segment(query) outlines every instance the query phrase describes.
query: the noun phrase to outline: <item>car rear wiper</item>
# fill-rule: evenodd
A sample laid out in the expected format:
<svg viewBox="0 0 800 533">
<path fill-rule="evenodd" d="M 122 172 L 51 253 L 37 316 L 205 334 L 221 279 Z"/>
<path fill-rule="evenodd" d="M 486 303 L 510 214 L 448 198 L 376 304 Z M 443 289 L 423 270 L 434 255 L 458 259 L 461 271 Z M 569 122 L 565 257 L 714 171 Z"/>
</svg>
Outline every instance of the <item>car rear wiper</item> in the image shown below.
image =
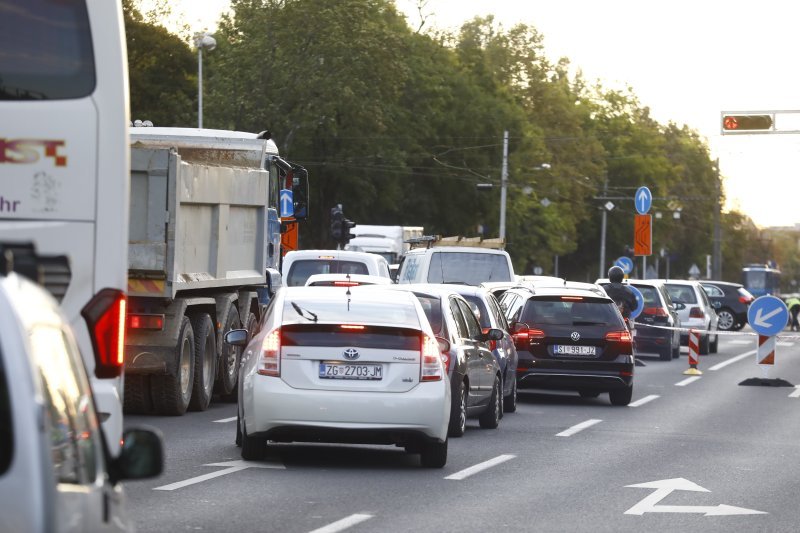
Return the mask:
<svg viewBox="0 0 800 533">
<path fill-rule="evenodd" d="M 302 308 L 294 302 L 290 302 L 295 311 L 302 317 L 315 323 L 319 320 L 316 314 Z"/>
</svg>

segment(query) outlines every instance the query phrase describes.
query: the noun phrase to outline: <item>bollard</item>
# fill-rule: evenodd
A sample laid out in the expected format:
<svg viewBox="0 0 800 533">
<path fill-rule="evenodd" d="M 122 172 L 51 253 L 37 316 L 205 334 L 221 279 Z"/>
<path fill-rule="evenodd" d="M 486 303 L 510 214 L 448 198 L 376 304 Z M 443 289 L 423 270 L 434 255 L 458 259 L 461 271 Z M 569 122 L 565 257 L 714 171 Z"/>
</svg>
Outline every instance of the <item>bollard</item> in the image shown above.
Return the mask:
<svg viewBox="0 0 800 533">
<path fill-rule="evenodd" d="M 776 336 L 769 336 L 759 335 L 758 339 L 757 360 L 762 372 L 764 380 L 769 378 L 769 370 L 774 365 L 775 356 Z"/>
<path fill-rule="evenodd" d="M 683 372 L 684 375 L 702 375 L 701 371 L 697 369 L 698 364 L 699 340 L 699 333 L 691 328 L 688 335 L 688 346 L 689 350 L 688 355 L 690 368 Z"/>
</svg>

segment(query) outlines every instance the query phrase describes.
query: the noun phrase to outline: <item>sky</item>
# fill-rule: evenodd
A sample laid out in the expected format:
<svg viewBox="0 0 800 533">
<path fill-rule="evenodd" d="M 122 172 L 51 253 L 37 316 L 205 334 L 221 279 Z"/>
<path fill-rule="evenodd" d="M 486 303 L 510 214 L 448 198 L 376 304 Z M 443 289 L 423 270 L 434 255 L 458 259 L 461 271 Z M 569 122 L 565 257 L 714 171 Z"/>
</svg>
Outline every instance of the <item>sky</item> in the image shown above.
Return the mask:
<svg viewBox="0 0 800 533">
<path fill-rule="evenodd" d="M 800 134 L 720 135 L 721 112 L 726 111 L 800 111 L 800 69 L 796 57 L 800 51 L 800 2 L 791 0 L 545 0 L 395 0 L 397 7 L 406 14 L 412 28 L 420 26 L 417 6 L 421 4 L 426 27 L 457 29 L 463 22 L 477 16 L 492 15 L 506 29 L 520 22 L 535 27 L 542 35 L 546 54 L 554 61 L 566 56 L 575 70 L 580 68 L 586 81 L 599 81 L 608 88 L 631 87 L 642 105 L 650 107 L 653 118 L 664 124 L 671 121 L 694 128 L 708 143 L 713 158 L 719 158 L 727 209 L 739 209 L 762 227 L 800 225 Z M 219 14 L 229 6 L 229 0 L 170 0 L 170 6 L 194 31 L 213 30 Z M 800 113 L 776 114 L 776 127 L 783 131 L 800 130 Z"/>
</svg>

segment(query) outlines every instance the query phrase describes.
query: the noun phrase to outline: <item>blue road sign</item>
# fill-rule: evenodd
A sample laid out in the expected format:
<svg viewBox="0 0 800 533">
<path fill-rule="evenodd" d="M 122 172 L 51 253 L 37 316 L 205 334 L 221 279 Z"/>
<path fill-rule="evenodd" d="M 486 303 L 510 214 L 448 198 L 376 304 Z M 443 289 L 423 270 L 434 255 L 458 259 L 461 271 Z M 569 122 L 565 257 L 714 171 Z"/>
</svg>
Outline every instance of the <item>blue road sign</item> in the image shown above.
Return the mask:
<svg viewBox="0 0 800 533">
<path fill-rule="evenodd" d="M 636 298 L 637 303 L 637 307 L 631 313 L 630 318 L 633 319 L 637 318 L 642 312 L 644 308 L 644 301 L 642 293 L 634 286 L 628 285 L 628 287 L 633 293 Z"/>
<path fill-rule="evenodd" d="M 651 207 L 652 203 L 652 194 L 648 187 L 643 186 L 638 188 L 634 197 L 635 205 L 636 209 L 638 213 L 643 215 L 648 213 Z"/>
<path fill-rule="evenodd" d="M 280 217 L 282 218 L 289 217 L 293 216 L 294 212 L 293 207 L 293 194 L 292 190 L 288 189 L 281 189 L 279 198 L 280 210 Z"/>
<path fill-rule="evenodd" d="M 631 273 L 634 267 L 633 260 L 626 256 L 622 256 L 617 258 L 613 265 L 619 266 L 623 271 L 626 275 Z"/>
<path fill-rule="evenodd" d="M 784 302 L 775 296 L 766 295 L 758 298 L 751 303 L 748 312 L 748 321 L 750 325 L 759 335 L 768 336 L 774 336 L 781 332 L 787 324 L 788 318 L 788 309 Z"/>
</svg>

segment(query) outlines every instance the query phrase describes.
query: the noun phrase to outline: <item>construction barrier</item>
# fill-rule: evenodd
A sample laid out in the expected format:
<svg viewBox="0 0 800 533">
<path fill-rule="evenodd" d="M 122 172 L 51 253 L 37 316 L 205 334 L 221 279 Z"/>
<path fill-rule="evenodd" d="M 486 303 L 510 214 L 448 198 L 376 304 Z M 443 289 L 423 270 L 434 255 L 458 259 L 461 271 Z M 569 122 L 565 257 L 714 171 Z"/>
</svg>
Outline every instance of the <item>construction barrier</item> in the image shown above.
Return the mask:
<svg viewBox="0 0 800 533">
<path fill-rule="evenodd" d="M 684 375 L 702 375 L 702 372 L 697 368 L 698 364 L 699 342 L 699 335 L 698 330 L 690 329 L 688 333 L 688 347 L 689 369 L 683 372 Z"/>
</svg>

